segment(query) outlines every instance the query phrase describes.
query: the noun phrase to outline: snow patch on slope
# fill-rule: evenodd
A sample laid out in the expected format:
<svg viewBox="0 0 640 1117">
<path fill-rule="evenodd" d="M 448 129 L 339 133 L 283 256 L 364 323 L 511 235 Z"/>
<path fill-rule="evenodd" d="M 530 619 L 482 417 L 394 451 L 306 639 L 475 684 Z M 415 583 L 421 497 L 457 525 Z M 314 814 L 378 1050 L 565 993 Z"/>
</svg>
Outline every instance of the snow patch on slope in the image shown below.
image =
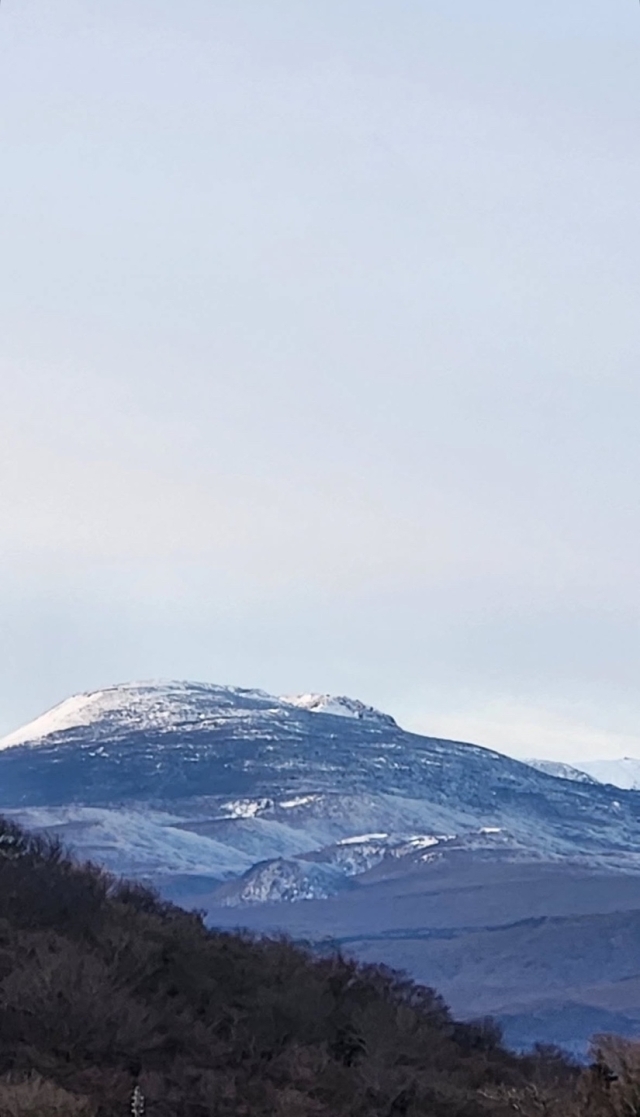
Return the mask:
<svg viewBox="0 0 640 1117">
<path fill-rule="evenodd" d="M 77 727 L 86 726 L 99 719 L 108 707 L 108 700 L 102 705 L 101 701 L 108 692 L 98 692 L 91 694 L 81 694 L 69 698 L 26 725 L 1 739 L 0 749 L 39 740 L 51 734 Z"/>
<path fill-rule="evenodd" d="M 5 811 L 6 815 L 27 829 L 62 836 L 65 844 L 84 858 L 99 863 L 114 873 L 140 876 L 171 873 L 208 875 L 219 880 L 237 876 L 251 866 L 254 857 L 230 845 L 186 830 L 180 825 L 181 819 L 166 812 L 148 810 L 143 813 L 133 810 L 72 806 L 65 808 L 29 808 Z"/>
<path fill-rule="evenodd" d="M 101 721 L 114 719 L 130 728 L 170 729 L 175 726 L 180 717 L 190 715 L 192 706 L 191 693 L 198 688 L 188 684 L 172 683 L 135 682 L 72 696 L 26 725 L 1 739 L 0 749 L 28 743 L 36 743 L 52 735 L 90 726 Z"/>
<path fill-rule="evenodd" d="M 352 699 L 345 696 L 333 696 L 325 694 L 309 694 L 282 696 L 281 701 L 291 705 L 317 713 L 330 714 L 336 716 L 369 721 L 382 721 L 388 724 L 396 725 L 395 721 L 391 716 L 363 703 L 356 699 Z"/>
<path fill-rule="evenodd" d="M 585 770 L 579 769 L 574 766 L 562 762 L 540 759 L 528 759 L 524 762 L 538 771 L 556 778 L 571 780 L 575 782 L 588 783 L 600 782 L 595 779 Z"/>
<path fill-rule="evenodd" d="M 288 903 L 316 899 L 326 899 L 350 887 L 350 880 L 337 869 L 329 865 L 277 859 L 253 866 L 239 881 L 231 882 L 219 889 L 216 895 L 216 902 L 223 907 L 237 907 L 247 905 L 269 903 Z"/>
</svg>

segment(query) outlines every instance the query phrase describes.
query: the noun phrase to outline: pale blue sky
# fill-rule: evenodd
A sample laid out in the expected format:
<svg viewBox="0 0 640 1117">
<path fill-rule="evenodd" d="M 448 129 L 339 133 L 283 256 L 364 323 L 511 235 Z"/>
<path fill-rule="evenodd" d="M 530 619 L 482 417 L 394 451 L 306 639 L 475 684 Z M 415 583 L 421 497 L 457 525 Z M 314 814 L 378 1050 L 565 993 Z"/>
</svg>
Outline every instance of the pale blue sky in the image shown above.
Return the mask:
<svg viewBox="0 0 640 1117">
<path fill-rule="evenodd" d="M 640 10 L 635 0 L 459 0 L 318 0 L 109 0 L 4 0 L 0 9 L 0 473 L 0 730 L 8 731 L 70 693 L 133 678 L 183 677 L 290 691 L 345 692 L 382 706 L 410 727 L 474 740 L 514 752 L 569 758 L 640 752 L 639 531 Z"/>
</svg>

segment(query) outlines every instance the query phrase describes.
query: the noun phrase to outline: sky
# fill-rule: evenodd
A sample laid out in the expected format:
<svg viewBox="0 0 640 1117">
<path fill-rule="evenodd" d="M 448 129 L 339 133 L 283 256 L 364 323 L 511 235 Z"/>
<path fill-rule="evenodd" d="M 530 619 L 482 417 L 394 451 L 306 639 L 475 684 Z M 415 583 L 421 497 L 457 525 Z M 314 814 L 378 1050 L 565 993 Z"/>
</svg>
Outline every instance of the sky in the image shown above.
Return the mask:
<svg viewBox="0 0 640 1117">
<path fill-rule="evenodd" d="M 640 12 L 634 0 L 484 0 L 321 0 L 109 0 L 3 0 L 0 20 L 0 732 L 8 732 L 72 693 L 134 679 L 181 678 L 261 687 L 274 693 L 317 691 L 352 695 L 387 710 L 408 728 L 490 745 L 515 755 L 567 759 L 640 754 L 639 638 L 640 348 Z"/>
</svg>

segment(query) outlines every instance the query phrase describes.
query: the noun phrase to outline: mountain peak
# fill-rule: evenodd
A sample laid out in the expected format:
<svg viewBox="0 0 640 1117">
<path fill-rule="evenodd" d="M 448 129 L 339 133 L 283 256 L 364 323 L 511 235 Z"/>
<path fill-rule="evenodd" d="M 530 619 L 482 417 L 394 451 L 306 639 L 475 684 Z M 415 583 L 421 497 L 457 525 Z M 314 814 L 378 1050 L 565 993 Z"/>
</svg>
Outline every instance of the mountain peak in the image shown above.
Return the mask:
<svg viewBox="0 0 640 1117">
<path fill-rule="evenodd" d="M 283 696 L 280 700 L 286 703 L 312 712 L 369 721 L 385 722 L 385 724 L 396 725 L 395 719 L 391 716 L 363 703 L 359 700 L 350 698 L 346 696 L 334 696 L 327 694 L 320 694 L 309 693 L 301 695 Z"/>
<path fill-rule="evenodd" d="M 235 713 L 244 716 L 269 712 L 286 714 L 292 707 L 313 713 L 323 713 L 396 727 L 393 718 L 355 699 L 318 694 L 278 697 L 259 689 L 177 680 L 148 680 L 123 683 L 99 690 L 81 693 L 68 698 L 24 726 L 0 739 L 0 750 L 26 744 L 39 744 L 50 737 L 90 728 L 100 723 L 113 729 L 142 730 L 162 733 L 178 729 L 187 730 L 206 728 L 207 724 Z"/>
<path fill-rule="evenodd" d="M 147 680 L 128 682 L 71 696 L 19 729 L 0 739 L 0 749 L 40 741 L 52 735 L 86 727 L 103 720 L 125 723 L 131 728 L 171 729 L 180 721 L 190 722 L 203 716 L 203 707 L 231 705 L 235 695 L 252 696 L 264 705 L 277 701 L 262 691 L 175 680 Z"/>
</svg>

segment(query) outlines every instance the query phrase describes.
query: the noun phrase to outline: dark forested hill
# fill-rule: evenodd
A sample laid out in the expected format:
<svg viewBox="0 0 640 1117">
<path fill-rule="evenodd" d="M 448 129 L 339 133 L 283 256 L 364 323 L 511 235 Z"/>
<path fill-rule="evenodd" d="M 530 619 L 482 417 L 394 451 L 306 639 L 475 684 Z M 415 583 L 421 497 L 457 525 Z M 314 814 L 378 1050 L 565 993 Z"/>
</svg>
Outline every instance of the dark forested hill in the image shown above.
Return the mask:
<svg viewBox="0 0 640 1117">
<path fill-rule="evenodd" d="M 54 843 L 27 836 L 12 824 L 0 823 L 0 1112 L 19 1117 L 49 1117 L 53 1114 L 126 1115 L 132 1089 L 138 1084 L 146 1097 L 148 1117 L 232 1115 L 419 1117 L 504 1117 L 515 1110 L 531 1114 L 544 1111 L 530 1108 L 536 1098 L 557 1099 L 544 1113 L 567 1117 L 588 1088 L 595 1099 L 593 1074 L 577 1071 L 552 1052 L 525 1059 L 505 1051 L 492 1024 L 456 1024 L 437 994 L 378 967 L 364 967 L 335 955 L 317 960 L 284 939 L 259 939 L 208 931 L 199 917 L 159 901 L 142 887 L 114 881 L 98 869 L 76 867 Z M 580 1113 L 599 1114 L 601 1110 L 580 1108 Z"/>
</svg>

